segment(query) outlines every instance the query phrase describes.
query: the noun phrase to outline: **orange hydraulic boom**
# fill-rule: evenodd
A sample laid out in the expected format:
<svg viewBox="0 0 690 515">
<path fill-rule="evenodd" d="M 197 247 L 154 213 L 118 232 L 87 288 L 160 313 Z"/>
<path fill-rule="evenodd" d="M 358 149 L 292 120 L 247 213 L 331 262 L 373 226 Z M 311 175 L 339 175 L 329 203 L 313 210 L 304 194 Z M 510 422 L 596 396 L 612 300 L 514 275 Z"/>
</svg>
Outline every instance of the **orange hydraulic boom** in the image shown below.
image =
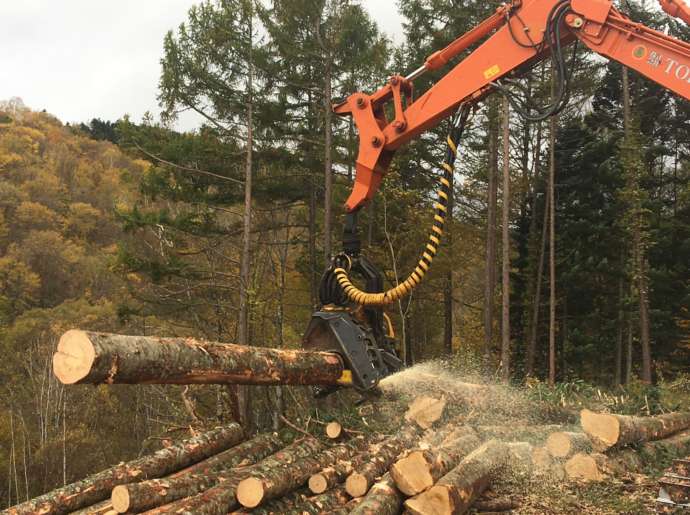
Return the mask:
<svg viewBox="0 0 690 515">
<path fill-rule="evenodd" d="M 346 203 L 347 212 L 342 253 L 334 257 L 323 276 L 319 292 L 322 308 L 314 314 L 304 339 L 305 348 L 339 352 L 352 372 L 353 383 L 361 392 L 373 388 L 381 378 L 398 370 L 403 364 L 397 357 L 395 335 L 383 308 L 407 295 L 422 281 L 438 251 L 449 209 L 458 143 L 474 104 L 495 90 L 504 93 L 517 112 L 529 120 L 542 120 L 559 112 L 568 102 L 571 75 L 563 49 L 578 40 L 597 53 L 622 63 L 690 100 L 690 45 L 633 21 L 617 10 L 609 0 L 513 0 L 500 6 L 492 16 L 445 48 L 432 54 L 420 68 L 408 76 L 393 75 L 385 86 L 373 94 L 355 93 L 334 109 L 337 114 L 353 116 L 360 138 L 354 189 Z M 430 233 L 417 265 L 405 279 L 385 292 L 382 274 L 360 252 L 361 246 L 357 231 L 357 212 L 376 192 L 397 149 L 456 112 L 447 141 L 448 146 Z M 549 106 L 537 107 L 517 94 L 510 80 L 547 58 L 551 58 L 556 93 Z M 452 68 L 425 93 L 415 100 L 413 96 L 413 80 L 428 71 L 439 69 L 476 43 L 480 45 Z M 665 12 L 689 22 L 690 12 L 683 0 L 659 0 Z M 352 282 L 351 275 L 359 275 L 366 283 L 361 290 Z M 387 119 L 385 107 L 391 103 L 394 120 Z"/>
<path fill-rule="evenodd" d="M 616 9 L 610 0 L 514 0 L 500 6 L 493 15 L 476 27 L 427 59 L 424 65 L 407 77 L 393 76 L 385 86 L 373 94 L 355 93 L 334 109 L 337 114 L 354 116 L 360 140 L 354 188 L 346 203 L 346 210 L 351 213 L 360 209 L 376 192 L 396 150 L 452 114 L 460 104 L 475 101 L 500 88 L 498 81 L 515 75 L 520 68 L 533 65 L 549 56 L 556 45 L 565 46 L 578 40 L 595 52 L 635 70 L 685 98 L 690 100 L 690 44 L 669 36 L 633 21 Z M 441 68 L 460 53 L 486 37 L 484 42 L 460 62 L 422 96 L 413 101 L 413 81 L 425 72 Z M 690 8 L 681 0 L 658 0 L 666 12 L 690 24 Z M 388 121 L 384 112 L 384 105 L 392 101 L 396 119 Z"/>
</svg>

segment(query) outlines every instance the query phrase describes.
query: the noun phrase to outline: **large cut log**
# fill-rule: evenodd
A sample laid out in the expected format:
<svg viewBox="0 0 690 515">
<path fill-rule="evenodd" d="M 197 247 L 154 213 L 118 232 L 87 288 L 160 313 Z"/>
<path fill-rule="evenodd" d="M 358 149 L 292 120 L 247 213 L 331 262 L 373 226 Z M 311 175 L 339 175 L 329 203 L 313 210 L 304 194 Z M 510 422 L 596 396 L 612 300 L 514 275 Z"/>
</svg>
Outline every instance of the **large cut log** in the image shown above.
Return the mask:
<svg viewBox="0 0 690 515">
<path fill-rule="evenodd" d="M 276 452 L 286 445 L 285 437 L 277 434 L 263 434 L 186 469 L 187 473 L 178 473 L 171 477 L 160 479 L 156 479 L 125 485 L 116 486 L 112 491 L 111 500 L 113 508 L 119 513 L 139 512 L 167 504 L 182 498 L 193 496 L 216 485 L 229 469 L 239 466 L 251 465 Z"/>
<path fill-rule="evenodd" d="M 290 445 L 256 464 L 226 473 L 219 477 L 217 485 L 197 495 L 185 498 L 145 512 L 148 515 L 174 514 L 183 513 L 206 515 L 224 515 L 239 506 L 236 498 L 236 490 L 240 481 L 251 476 L 254 472 L 265 469 L 277 469 L 306 457 L 314 455 L 323 450 L 323 445 L 319 440 L 312 438 L 305 438 Z"/>
<path fill-rule="evenodd" d="M 63 335 L 53 358 L 53 369 L 57 378 L 64 384 L 111 384 L 115 383 L 136 384 L 191 384 L 334 385 L 339 383 L 343 375 L 343 362 L 337 354 L 332 353 L 285 350 L 214 343 L 188 338 L 162 338 L 142 336 L 128 336 L 72 330 Z"/>
<path fill-rule="evenodd" d="M 592 445 L 590 438 L 584 433 L 558 431 L 549 435 L 546 441 L 545 447 L 554 458 L 562 459 L 566 459 L 579 452 L 587 452 L 591 451 Z"/>
<path fill-rule="evenodd" d="M 388 472 L 377 482 L 373 485 L 367 494 L 358 505 L 351 509 L 350 515 L 396 515 L 401 511 L 403 500 L 403 495 L 397 488 L 391 476 Z"/>
<path fill-rule="evenodd" d="M 667 438 L 655 441 L 647 442 L 635 449 L 631 448 L 625 448 L 609 455 L 610 460 L 610 464 L 618 473 L 631 472 L 638 472 L 647 464 L 652 464 L 656 465 L 665 460 L 670 456 L 684 456 L 690 453 L 690 431 L 684 431 Z"/>
<path fill-rule="evenodd" d="M 419 429 L 413 424 L 402 429 L 395 435 L 389 438 L 382 443 L 377 454 L 347 477 L 345 484 L 346 491 L 353 497 L 360 497 L 366 494 L 377 478 L 381 476 L 386 472 L 402 451 L 413 446 L 420 437 Z"/>
<path fill-rule="evenodd" d="M 233 423 L 182 441 L 149 455 L 127 463 L 123 463 L 74 483 L 60 488 L 29 501 L 8 509 L 8 515 L 24 515 L 39 513 L 43 515 L 68 513 L 104 500 L 108 497 L 115 486 L 164 476 L 223 451 L 239 443 L 244 437 L 243 429 L 237 424 Z"/>
<path fill-rule="evenodd" d="M 411 453 L 395 462 L 390 469 L 390 473 L 395 482 L 398 489 L 408 496 L 413 496 L 431 487 L 442 477 L 456 466 L 466 456 L 479 447 L 480 441 L 476 436 L 468 435 L 442 447 L 434 449 L 418 450 Z"/>
<path fill-rule="evenodd" d="M 603 452 L 615 446 L 620 447 L 630 444 L 638 443 L 662 439 L 681 431 L 690 428 L 690 412 L 673 413 L 651 417 L 639 417 L 593 412 L 585 409 L 581 411 L 580 417 L 583 430 L 590 438 L 595 449 Z"/>
<path fill-rule="evenodd" d="M 577 453 L 564 464 L 565 470 L 568 479 L 577 481 L 590 482 L 595 482 L 602 481 L 608 474 L 610 467 L 608 459 L 605 455 L 598 453 L 587 454 L 583 453 Z"/>
<path fill-rule="evenodd" d="M 491 440 L 473 452 L 461 461 L 459 465 L 443 477 L 430 489 L 407 500 L 404 504 L 410 513 L 417 515 L 440 515 L 465 513 L 472 504 L 504 467 L 509 459 L 510 453 L 507 444 L 496 440 Z"/>
<path fill-rule="evenodd" d="M 341 460 L 349 459 L 367 443 L 361 438 L 351 440 L 345 444 L 336 445 L 315 455 L 307 456 L 280 467 L 268 467 L 260 465 L 254 468 L 249 476 L 238 484 L 236 495 L 237 499 L 242 506 L 249 508 L 254 508 L 260 505 L 264 501 L 279 497 L 297 488 L 307 482 L 310 476 L 325 466 L 329 466 Z"/>
</svg>

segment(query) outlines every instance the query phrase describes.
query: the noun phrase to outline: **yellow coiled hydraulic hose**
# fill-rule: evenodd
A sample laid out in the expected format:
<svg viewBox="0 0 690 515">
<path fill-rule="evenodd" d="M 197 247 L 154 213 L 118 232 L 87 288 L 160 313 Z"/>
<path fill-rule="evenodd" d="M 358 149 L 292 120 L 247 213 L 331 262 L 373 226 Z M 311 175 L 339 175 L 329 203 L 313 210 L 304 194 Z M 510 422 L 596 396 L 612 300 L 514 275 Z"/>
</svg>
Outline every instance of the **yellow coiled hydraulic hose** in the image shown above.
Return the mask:
<svg viewBox="0 0 690 515">
<path fill-rule="evenodd" d="M 430 268 L 439 246 L 443 235 L 448 209 L 450 196 L 452 192 L 454 171 L 454 165 L 457 155 L 457 142 L 461 137 L 470 112 L 470 104 L 463 104 L 460 108 L 447 138 L 447 151 L 446 158 L 442 165 L 444 173 L 440 180 L 441 185 L 437 193 L 438 197 L 434 207 L 435 211 L 434 220 L 427 244 L 417 265 L 407 279 L 394 288 L 380 293 L 370 293 L 360 290 L 353 284 L 344 268 L 336 268 L 333 272 L 338 283 L 350 301 L 363 306 L 383 306 L 391 304 L 404 297 L 419 285 Z"/>
</svg>

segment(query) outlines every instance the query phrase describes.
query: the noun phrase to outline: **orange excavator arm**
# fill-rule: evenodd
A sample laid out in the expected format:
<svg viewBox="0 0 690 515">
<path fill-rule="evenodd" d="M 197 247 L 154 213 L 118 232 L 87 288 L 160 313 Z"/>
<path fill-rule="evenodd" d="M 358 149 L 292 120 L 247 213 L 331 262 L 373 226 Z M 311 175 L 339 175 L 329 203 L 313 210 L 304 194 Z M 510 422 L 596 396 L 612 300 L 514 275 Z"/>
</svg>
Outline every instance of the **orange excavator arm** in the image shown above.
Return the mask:
<svg viewBox="0 0 690 515">
<path fill-rule="evenodd" d="M 477 101 L 496 90 L 503 89 L 502 80 L 517 76 L 562 48 L 578 40 L 595 52 L 635 70 L 690 101 L 690 44 L 634 22 L 615 8 L 610 0 L 514 0 L 499 7 L 492 16 L 445 48 L 431 55 L 423 66 L 407 77 L 393 76 L 383 88 L 372 94 L 356 93 L 333 109 L 338 115 L 353 116 L 359 132 L 360 144 L 356 167 L 355 186 L 345 205 L 348 212 L 356 212 L 375 194 L 396 150 L 452 114 L 460 104 Z M 413 81 L 425 72 L 441 68 L 466 49 L 484 39 L 483 43 L 461 61 L 423 95 L 413 101 Z M 683 0 L 658 0 L 666 12 L 690 23 L 690 10 Z M 387 120 L 384 107 L 392 101 L 395 120 Z"/>
</svg>

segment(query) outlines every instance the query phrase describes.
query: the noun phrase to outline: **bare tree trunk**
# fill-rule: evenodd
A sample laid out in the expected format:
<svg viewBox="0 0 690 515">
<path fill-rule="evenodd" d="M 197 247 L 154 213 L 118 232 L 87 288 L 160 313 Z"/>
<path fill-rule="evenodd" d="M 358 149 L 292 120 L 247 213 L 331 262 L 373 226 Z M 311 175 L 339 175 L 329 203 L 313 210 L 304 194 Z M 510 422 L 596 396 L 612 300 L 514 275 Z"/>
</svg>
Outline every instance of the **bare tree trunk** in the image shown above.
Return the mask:
<svg viewBox="0 0 690 515">
<path fill-rule="evenodd" d="M 549 269 L 550 273 L 549 332 L 549 385 L 554 386 L 556 378 L 556 276 L 555 253 L 555 170 L 556 166 L 555 159 L 555 151 L 557 124 L 558 120 L 556 116 L 552 116 L 550 120 L 549 151 L 549 170 L 548 193 L 549 215 Z M 555 80 L 552 78 L 551 88 L 552 98 L 555 96 Z"/>
<path fill-rule="evenodd" d="M 333 185 L 332 162 L 332 110 L 331 106 L 332 88 L 331 82 L 332 66 L 330 55 L 326 55 L 326 62 L 324 84 L 324 143 L 325 147 L 324 156 L 325 183 L 324 202 L 324 248 L 325 262 L 329 262 L 332 252 L 332 203 Z"/>
<path fill-rule="evenodd" d="M 622 380 L 623 341 L 624 333 L 624 321 L 623 300 L 624 284 L 622 273 L 619 279 L 618 304 L 617 333 L 614 366 L 614 385 L 617 386 L 621 384 Z M 623 269 L 623 263 L 621 263 L 621 273 Z"/>
<path fill-rule="evenodd" d="M 247 346 L 249 338 L 249 299 L 250 275 L 252 208 L 252 179 L 253 157 L 253 72 L 252 50 L 253 26 L 252 22 L 253 12 L 249 12 L 249 53 L 247 77 L 247 85 L 246 119 L 247 131 L 245 169 L 245 194 L 243 220 L 242 254 L 241 258 L 238 343 Z M 249 423 L 248 408 L 249 402 L 247 398 L 249 391 L 240 385 L 229 387 L 234 389 L 237 405 L 233 407 L 235 419 L 243 426 Z"/>
<path fill-rule="evenodd" d="M 498 113 L 495 105 L 492 101 L 489 110 L 488 173 L 487 225 L 485 267 L 484 308 L 483 312 L 485 341 L 484 354 L 487 364 L 493 346 L 494 294 L 496 279 L 496 226 L 497 192 L 498 150 Z"/>
<path fill-rule="evenodd" d="M 628 333 L 627 338 L 626 361 L 626 365 L 625 384 L 628 385 L 632 382 L 632 371 L 633 349 L 633 329 L 632 316 L 628 313 Z"/>
<path fill-rule="evenodd" d="M 511 193 L 510 186 L 510 108 L 507 98 L 504 97 L 503 104 L 503 164 L 502 211 L 502 341 L 501 350 L 502 376 L 505 381 L 509 381 L 511 372 L 510 355 L 510 271 L 511 267 L 510 258 L 510 235 L 509 231 L 510 209 L 510 197 Z"/>
<path fill-rule="evenodd" d="M 642 233 L 643 218 L 641 200 L 637 192 L 641 187 L 636 168 L 641 167 L 639 156 L 634 156 L 629 166 L 634 169 L 627 170 L 632 189 L 635 191 L 632 208 L 633 243 L 634 247 L 633 272 L 637 288 L 639 311 L 640 337 L 642 352 L 642 381 L 646 383 L 652 383 L 650 331 L 647 271 L 647 260 Z M 626 152 L 634 152 L 639 153 L 639 149 L 633 141 L 629 77 L 627 68 L 623 66 L 622 71 L 624 132 L 624 148 Z"/>
</svg>

